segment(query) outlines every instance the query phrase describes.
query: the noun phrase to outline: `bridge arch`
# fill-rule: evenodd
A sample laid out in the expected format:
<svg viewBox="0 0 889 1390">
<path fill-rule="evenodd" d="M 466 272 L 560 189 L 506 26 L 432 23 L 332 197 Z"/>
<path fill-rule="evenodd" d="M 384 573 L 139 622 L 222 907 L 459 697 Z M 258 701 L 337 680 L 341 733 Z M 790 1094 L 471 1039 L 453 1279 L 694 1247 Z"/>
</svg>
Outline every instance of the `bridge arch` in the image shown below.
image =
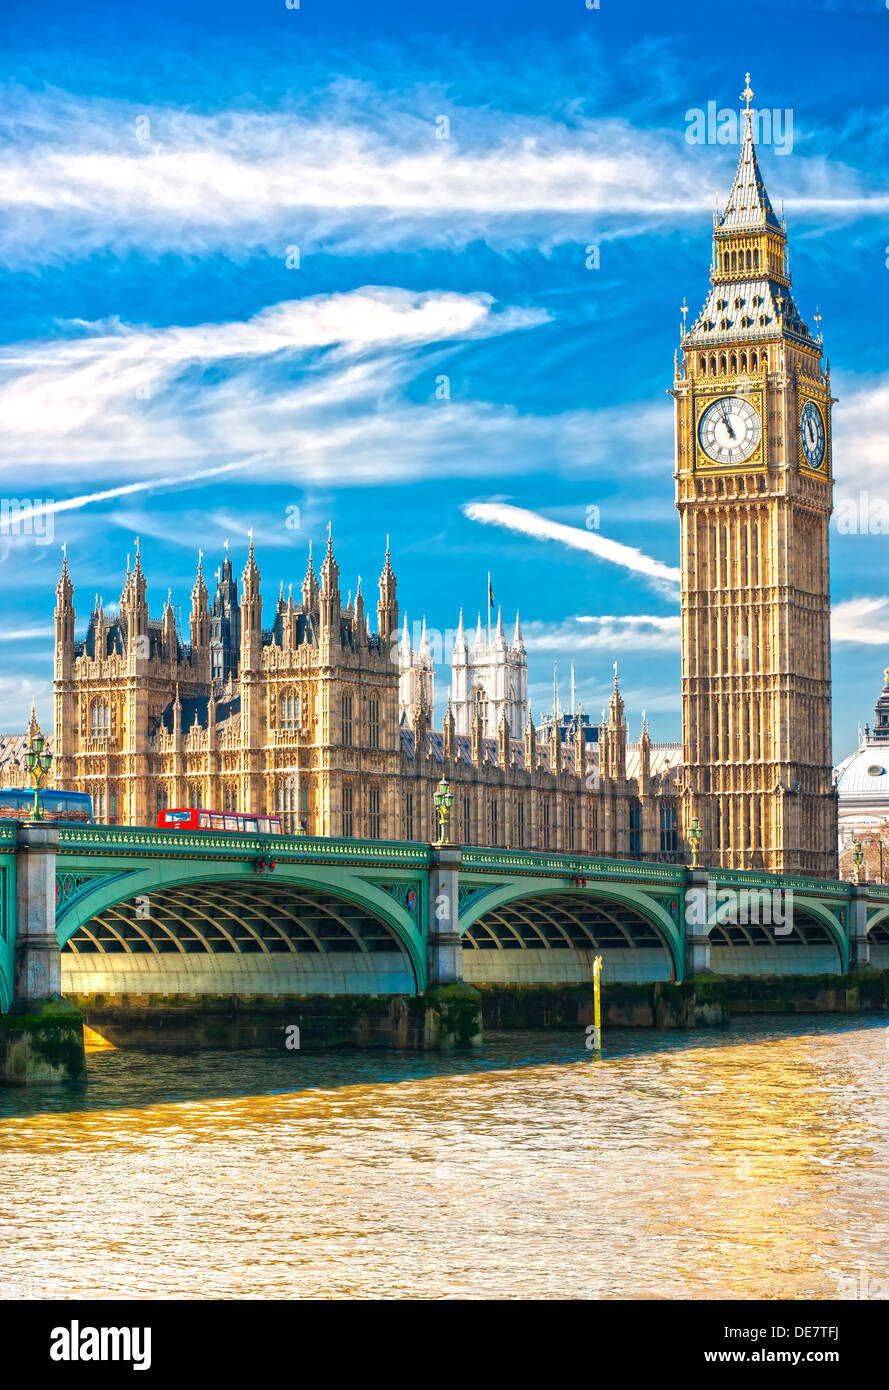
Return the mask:
<svg viewBox="0 0 889 1390">
<path fill-rule="evenodd" d="M 172 860 L 137 868 L 125 875 L 99 881 L 57 914 L 57 931 L 62 952 L 63 988 L 72 993 L 416 993 L 426 986 L 426 959 L 420 922 L 421 894 L 414 892 L 411 911 L 386 888 L 340 866 L 277 864 L 274 873 L 258 874 L 251 863 L 230 862 L 190 864 Z"/>
<path fill-rule="evenodd" d="M 710 939 L 710 968 L 719 975 L 785 974 L 843 974 L 849 970 L 849 948 L 846 931 L 834 912 L 817 899 L 794 893 L 790 920 L 780 923 L 769 920 L 743 921 L 744 916 L 751 916 L 751 904 L 746 912 L 735 910 L 732 915 L 740 920 L 721 922 L 712 914 L 706 925 Z M 758 890 L 742 886 L 738 892 L 755 896 Z"/>
<path fill-rule="evenodd" d="M 879 908 L 868 916 L 867 923 L 867 933 L 870 950 L 870 963 L 876 968 L 882 970 L 889 970 L 889 905 Z"/>
<path fill-rule="evenodd" d="M 500 887 L 478 887 L 459 916 L 459 928 L 464 948 L 464 976 L 469 983 L 582 983 L 592 979 L 592 960 L 597 953 L 603 956 L 603 980 L 632 982 L 680 979 L 683 955 L 678 928 L 669 911 L 649 893 L 624 883 L 593 882 L 580 889 L 565 883 L 512 881 Z"/>
</svg>

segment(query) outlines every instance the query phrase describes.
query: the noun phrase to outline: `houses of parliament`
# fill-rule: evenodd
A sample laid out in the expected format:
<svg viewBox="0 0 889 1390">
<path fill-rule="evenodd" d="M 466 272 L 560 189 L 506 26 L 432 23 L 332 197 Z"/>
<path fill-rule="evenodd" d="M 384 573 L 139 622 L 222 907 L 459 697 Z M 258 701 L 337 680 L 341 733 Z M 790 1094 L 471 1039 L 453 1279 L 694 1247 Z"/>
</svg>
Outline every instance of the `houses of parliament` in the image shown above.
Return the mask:
<svg viewBox="0 0 889 1390">
<path fill-rule="evenodd" d="M 597 726 L 574 710 L 535 727 L 527 701 L 527 661 L 519 620 L 508 640 L 499 616 L 493 631 L 457 629 L 443 726 L 433 727 L 434 667 L 427 642 L 400 634 L 396 580 L 387 546 L 372 621 L 360 586 L 344 605 L 331 538 L 317 576 L 311 556 L 297 597 L 281 590 L 273 614 L 264 615 L 253 541 L 238 583 L 227 550 L 210 597 L 199 561 L 192 593 L 188 640 L 178 630 L 170 597 L 160 619 L 151 619 L 139 548 L 113 616 L 97 602 L 82 640 L 76 637 L 74 593 L 66 556 L 55 594 L 54 781 L 92 794 L 96 819 L 122 824 L 153 825 L 161 807 L 191 806 L 279 813 L 288 829 L 315 835 L 424 841 L 436 838 L 434 788 L 443 774 L 454 792 L 450 839 L 462 843 L 655 859 L 685 859 L 691 825 L 700 826 L 703 858 L 712 865 L 828 875 L 836 873 L 837 805 L 831 778 L 828 523 L 832 508 L 831 393 L 820 333 L 813 334 L 794 305 L 784 224 L 773 211 L 757 162 L 748 77 L 739 164 L 727 201 L 715 218 L 708 290 L 700 314 L 683 332 L 672 379 L 676 421 L 675 485 L 680 524 L 683 740 L 681 750 L 652 744 L 644 721 L 638 741 L 630 741 L 616 671 L 609 706 Z"/>
</svg>

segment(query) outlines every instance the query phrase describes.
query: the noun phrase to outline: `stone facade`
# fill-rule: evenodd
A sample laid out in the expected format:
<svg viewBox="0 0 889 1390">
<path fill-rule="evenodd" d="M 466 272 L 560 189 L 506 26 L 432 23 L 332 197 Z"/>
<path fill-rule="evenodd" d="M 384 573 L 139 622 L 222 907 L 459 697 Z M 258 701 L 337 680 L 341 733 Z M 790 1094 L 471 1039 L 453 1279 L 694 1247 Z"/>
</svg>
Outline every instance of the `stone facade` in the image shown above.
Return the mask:
<svg viewBox="0 0 889 1390">
<path fill-rule="evenodd" d="M 434 787 L 446 775 L 454 793 L 450 838 L 455 842 L 673 859 L 679 847 L 675 774 L 676 750 L 653 754 L 646 724 L 639 741 L 629 743 L 616 673 L 608 714 L 596 742 L 588 743 L 582 720 L 556 723 L 544 741 L 528 715 L 520 739 L 513 735 L 508 704 L 501 705 L 496 739 L 487 734 L 481 700 L 473 701 L 469 732 L 459 733 L 450 700 L 440 729 L 434 729 L 428 682 L 415 666 L 414 703 L 406 718 L 399 697 L 408 668 L 399 654 L 399 617 L 395 578 L 387 548 L 372 631 L 359 581 L 354 600 L 341 605 L 338 568 L 330 540 L 318 578 L 310 555 L 299 602 L 281 591 L 270 627 L 264 628 L 259 572 L 251 540 L 238 601 L 227 552 L 211 604 L 200 561 L 192 592 L 188 644 L 180 639 L 170 595 L 160 620 L 150 618 L 140 551 L 127 573 L 118 611 L 109 617 L 97 601 L 83 641 L 75 637 L 74 593 L 66 555 L 56 592 L 54 784 L 91 793 L 96 820 L 130 825 L 153 825 L 162 806 L 281 813 L 287 830 L 327 836 L 422 841 L 437 839 Z"/>
<path fill-rule="evenodd" d="M 681 525 L 683 759 L 683 824 L 699 817 L 704 862 L 729 868 L 757 868 L 831 876 L 836 873 L 837 814 L 831 774 L 828 524 L 832 509 L 830 365 L 822 365 L 822 337 L 812 335 L 793 304 L 784 223 L 778 222 L 763 185 L 754 150 L 749 99 L 739 166 L 726 208 L 715 220 L 710 291 L 701 313 L 682 338 L 672 389 L 676 413 L 676 499 Z"/>
</svg>

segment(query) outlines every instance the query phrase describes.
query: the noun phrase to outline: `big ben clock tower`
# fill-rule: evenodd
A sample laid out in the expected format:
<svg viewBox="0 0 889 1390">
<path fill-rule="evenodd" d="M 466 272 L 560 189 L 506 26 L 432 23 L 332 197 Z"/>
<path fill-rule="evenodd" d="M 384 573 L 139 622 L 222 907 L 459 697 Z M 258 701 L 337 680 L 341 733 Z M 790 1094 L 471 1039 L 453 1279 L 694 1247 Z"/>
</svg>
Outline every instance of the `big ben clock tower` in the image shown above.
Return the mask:
<svg viewBox="0 0 889 1390">
<path fill-rule="evenodd" d="M 835 875 L 837 867 L 836 803 L 831 781 L 831 747 L 828 528 L 832 507 L 830 366 L 822 366 L 822 344 L 801 319 L 792 297 L 784 223 L 773 212 L 756 159 L 748 73 L 740 162 L 726 206 L 715 218 L 710 292 L 698 318 L 682 337 L 673 388 L 676 416 L 676 486 L 681 528 L 683 760 L 683 820 L 686 833 L 694 815 L 700 819 L 702 862 L 715 866 Z"/>
</svg>

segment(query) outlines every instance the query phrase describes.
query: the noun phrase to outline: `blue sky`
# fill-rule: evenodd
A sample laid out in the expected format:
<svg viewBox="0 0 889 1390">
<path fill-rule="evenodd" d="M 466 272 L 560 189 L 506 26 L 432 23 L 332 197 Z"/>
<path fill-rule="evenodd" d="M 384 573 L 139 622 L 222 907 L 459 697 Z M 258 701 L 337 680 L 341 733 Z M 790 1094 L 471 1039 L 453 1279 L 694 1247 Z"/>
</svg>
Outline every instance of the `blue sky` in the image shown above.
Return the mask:
<svg viewBox="0 0 889 1390">
<path fill-rule="evenodd" d="M 330 520 L 345 591 L 359 576 L 372 601 L 388 531 L 403 610 L 443 633 L 484 605 L 488 569 L 509 623 L 520 608 L 528 644 L 534 716 L 550 705 L 554 659 L 564 680 L 574 654 L 579 697 L 595 715 L 605 701 L 617 659 L 634 734 L 646 708 L 654 740 L 679 738 L 678 530 L 672 474 L 671 376 L 683 295 L 695 316 L 707 291 L 713 202 L 730 189 L 738 147 L 687 142 L 689 110 L 735 107 L 749 67 L 758 107 L 792 113 L 793 140 L 759 148 L 768 192 L 786 207 L 795 297 L 805 319 L 819 310 L 832 371 L 837 498 L 870 515 L 870 534 L 832 528 L 835 754 L 847 751 L 876 697 L 889 653 L 886 318 L 889 307 L 889 133 L 886 98 L 889 9 L 877 4 L 775 4 L 738 7 L 512 0 L 410 6 L 390 0 L 307 0 L 259 4 L 23 5 L 6 3 L 0 134 L 0 251 L 4 312 L 0 328 L 3 496 L 55 501 L 52 535 L 0 535 L 0 727 L 22 728 L 31 698 L 51 724 L 51 611 L 61 542 L 67 542 L 81 631 L 97 591 L 114 604 L 138 533 L 155 616 L 171 588 L 185 620 L 199 544 L 212 574 L 227 536 L 240 569 L 251 524 L 269 606 L 281 582 L 301 582 L 309 539 L 321 547 Z"/>
</svg>

